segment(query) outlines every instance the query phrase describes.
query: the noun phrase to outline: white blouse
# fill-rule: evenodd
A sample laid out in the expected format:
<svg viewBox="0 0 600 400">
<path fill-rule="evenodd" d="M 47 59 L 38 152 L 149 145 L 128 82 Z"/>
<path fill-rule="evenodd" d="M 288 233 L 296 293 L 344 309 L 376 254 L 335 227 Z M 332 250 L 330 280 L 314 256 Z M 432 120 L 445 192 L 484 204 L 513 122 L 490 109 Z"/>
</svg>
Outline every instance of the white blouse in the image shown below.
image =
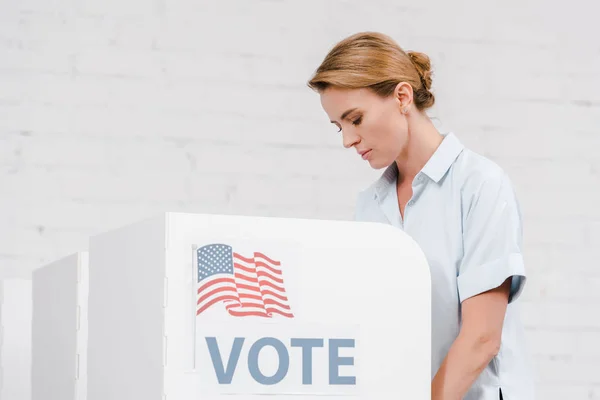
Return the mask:
<svg viewBox="0 0 600 400">
<path fill-rule="evenodd" d="M 510 180 L 500 167 L 490 160 L 465 148 L 453 133 L 444 134 L 444 140 L 412 182 L 413 196 L 406 205 L 403 219 L 399 211 L 396 183 L 398 171 L 395 163 L 388 167 L 380 178 L 358 195 L 355 219 L 359 221 L 379 222 L 392 225 L 406 232 L 420 245 L 428 261 L 432 280 L 432 379 L 442 363 L 450 347 L 458 335 L 461 323 L 460 313 L 461 301 L 499 286 L 509 277 L 513 277 L 510 299 L 503 328 L 501 347 L 498 354 L 480 375 L 464 399 L 469 400 L 498 400 L 501 389 L 504 400 L 534 400 L 534 383 L 519 315 L 519 297 L 527 280 L 522 255 L 522 228 L 520 208 Z"/>
</svg>

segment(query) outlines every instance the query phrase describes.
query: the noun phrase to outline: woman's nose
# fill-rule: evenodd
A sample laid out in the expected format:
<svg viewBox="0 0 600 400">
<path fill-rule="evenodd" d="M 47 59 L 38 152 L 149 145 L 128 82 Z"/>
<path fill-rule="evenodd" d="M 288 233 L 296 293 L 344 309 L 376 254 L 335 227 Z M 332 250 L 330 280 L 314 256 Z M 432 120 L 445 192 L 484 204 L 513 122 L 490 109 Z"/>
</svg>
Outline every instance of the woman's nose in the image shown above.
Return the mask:
<svg viewBox="0 0 600 400">
<path fill-rule="evenodd" d="M 343 130 L 342 132 L 343 142 L 343 146 L 346 148 L 350 148 L 360 142 L 360 137 L 351 129 L 347 130 Z"/>
</svg>

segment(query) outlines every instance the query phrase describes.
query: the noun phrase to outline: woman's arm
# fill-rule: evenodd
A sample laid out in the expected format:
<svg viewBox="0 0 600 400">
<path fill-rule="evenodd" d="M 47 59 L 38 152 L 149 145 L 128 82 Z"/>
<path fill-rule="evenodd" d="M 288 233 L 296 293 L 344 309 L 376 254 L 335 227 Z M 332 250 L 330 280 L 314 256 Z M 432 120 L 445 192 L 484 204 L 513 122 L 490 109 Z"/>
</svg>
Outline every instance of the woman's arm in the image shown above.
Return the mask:
<svg viewBox="0 0 600 400">
<path fill-rule="evenodd" d="M 432 400 L 462 400 L 479 375 L 499 351 L 503 323 L 508 302 L 511 284 L 511 277 L 499 287 L 467 299 L 462 304 L 462 325 L 458 336 L 452 345 L 447 355 L 432 382 Z"/>
</svg>

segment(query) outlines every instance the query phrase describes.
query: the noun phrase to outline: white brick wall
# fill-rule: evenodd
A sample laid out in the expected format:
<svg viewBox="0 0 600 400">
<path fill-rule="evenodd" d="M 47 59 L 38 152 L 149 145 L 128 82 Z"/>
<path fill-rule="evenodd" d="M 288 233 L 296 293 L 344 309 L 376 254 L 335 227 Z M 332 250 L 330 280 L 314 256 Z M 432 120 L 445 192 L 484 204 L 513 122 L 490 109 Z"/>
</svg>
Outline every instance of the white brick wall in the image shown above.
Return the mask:
<svg viewBox="0 0 600 400">
<path fill-rule="evenodd" d="M 600 2 L 578 0 L 567 2 L 532 0 L 494 2 L 398 1 L 247 0 L 202 2 L 187 0 L 85 0 L 5 0 L 0 2 L 0 269 L 2 276 L 27 276 L 32 268 L 86 247 L 88 235 L 162 211 L 214 212 L 341 219 L 351 217 L 355 193 L 378 175 L 341 147 L 340 139 L 322 111 L 317 96 L 304 85 L 328 49 L 340 38 L 361 30 L 378 30 L 393 35 L 404 47 L 430 53 L 435 67 L 434 86 L 438 102 L 432 114 L 444 128 L 451 129 L 469 146 L 499 162 L 511 175 L 523 205 L 529 286 L 523 298 L 524 317 L 536 364 L 541 399 L 600 399 L 600 205 L 600 30 L 597 22 Z"/>
</svg>

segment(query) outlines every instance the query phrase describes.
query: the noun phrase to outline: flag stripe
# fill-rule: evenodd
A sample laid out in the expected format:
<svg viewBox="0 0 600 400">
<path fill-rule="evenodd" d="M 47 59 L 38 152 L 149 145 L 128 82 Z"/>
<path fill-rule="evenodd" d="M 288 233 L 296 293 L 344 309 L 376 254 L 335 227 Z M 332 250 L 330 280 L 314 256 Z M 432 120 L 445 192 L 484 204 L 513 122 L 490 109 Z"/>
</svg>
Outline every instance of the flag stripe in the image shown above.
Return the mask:
<svg viewBox="0 0 600 400">
<path fill-rule="evenodd" d="M 289 313 L 280 311 L 275 309 L 270 309 L 269 312 L 272 313 L 279 314 L 286 317 L 291 318 L 295 317 L 294 316 L 293 313 Z"/>
<path fill-rule="evenodd" d="M 256 305 L 251 304 L 243 307 L 244 310 L 249 311 L 258 311 L 265 312 L 265 308 L 261 305 L 256 306 Z M 228 309 L 239 308 L 243 306 L 243 305 L 238 302 L 230 302 L 226 304 L 226 308 Z"/>
<path fill-rule="evenodd" d="M 286 296 L 279 294 L 268 289 L 266 289 L 262 291 L 263 296 L 272 296 L 284 302 L 287 302 L 288 300 Z"/>
<path fill-rule="evenodd" d="M 265 309 L 276 309 L 282 312 L 290 312 L 291 310 L 285 308 L 281 308 L 281 307 L 275 304 L 270 304 L 265 307 Z"/>
<path fill-rule="evenodd" d="M 266 280 L 265 280 L 261 282 L 262 285 L 266 285 L 271 287 L 277 291 L 280 292 L 285 292 L 285 289 L 282 287 L 280 287 Z"/>
<path fill-rule="evenodd" d="M 211 286 L 218 283 L 229 283 L 234 284 L 234 281 L 229 277 L 224 277 L 215 279 L 208 278 L 206 283 L 201 286 L 198 290 L 198 294 L 205 290 Z"/>
<path fill-rule="evenodd" d="M 265 305 L 272 305 L 277 306 L 285 310 L 291 310 L 289 306 L 281 303 L 274 300 L 269 299 L 265 299 L 264 302 Z"/>
<path fill-rule="evenodd" d="M 240 263 L 234 262 L 234 266 L 238 269 L 242 271 L 239 272 L 244 272 L 249 273 L 251 274 L 256 272 L 254 268 L 246 266 L 246 265 Z"/>
<path fill-rule="evenodd" d="M 270 272 L 277 275 L 281 275 L 282 273 L 283 272 L 279 269 L 274 268 L 267 264 L 263 262 L 259 261 L 257 261 L 256 264 L 257 267 L 260 267 L 266 269 Z"/>
<path fill-rule="evenodd" d="M 245 281 L 251 282 L 258 283 L 258 278 L 251 277 L 247 276 L 237 273 L 234 276 L 237 278 L 241 279 Z"/>
<path fill-rule="evenodd" d="M 265 272 L 261 271 L 257 271 L 257 276 L 260 278 L 267 278 L 276 282 L 276 283 L 283 284 L 283 279 L 275 277 Z"/>
<path fill-rule="evenodd" d="M 249 258 L 244 257 L 239 254 L 234 252 L 233 254 L 234 258 L 240 259 L 241 260 L 247 263 L 252 264 L 254 263 L 254 260 Z"/>
<path fill-rule="evenodd" d="M 241 306 L 246 307 L 253 307 L 262 309 L 263 308 L 263 304 L 251 302 L 243 302 L 242 301 Z"/>
<path fill-rule="evenodd" d="M 237 284 L 237 288 L 239 289 L 243 289 L 251 291 L 259 292 L 260 294 L 260 288 L 257 286 L 253 286 L 242 284 Z"/>
<path fill-rule="evenodd" d="M 266 310 L 262 307 L 246 306 L 242 306 L 239 304 L 235 304 L 231 303 L 226 306 L 227 311 L 231 314 L 236 313 L 237 315 L 248 314 L 250 313 L 255 314 L 260 314 L 264 316 L 268 316 Z"/>
<path fill-rule="evenodd" d="M 234 288 L 225 287 L 221 287 L 212 290 L 208 293 L 204 294 L 198 299 L 197 304 L 199 304 L 206 300 L 208 298 L 216 294 L 224 292 L 231 292 L 234 297 L 236 292 Z"/>
<path fill-rule="evenodd" d="M 239 295 L 240 299 L 244 298 L 256 300 L 262 300 L 262 296 L 249 294 L 241 293 Z"/>
<path fill-rule="evenodd" d="M 220 302 L 224 300 L 231 300 L 236 301 L 237 299 L 235 296 L 231 295 L 223 295 L 225 296 L 221 296 L 217 297 L 200 307 L 196 314 L 198 314 L 202 312 L 214 304 L 218 302 Z"/>
<path fill-rule="evenodd" d="M 263 258 L 265 260 L 271 264 L 278 266 L 280 265 L 280 262 L 278 261 L 273 260 L 264 254 L 260 252 L 255 252 L 255 257 Z"/>
<path fill-rule="evenodd" d="M 238 302 L 240 301 L 236 293 L 234 292 L 219 292 L 221 293 L 217 293 L 212 296 L 208 297 L 202 301 L 198 303 L 198 308 L 201 308 L 206 304 L 210 302 L 215 299 L 225 299 L 225 298 L 237 301 Z"/>
<path fill-rule="evenodd" d="M 270 317 L 268 316 L 270 315 L 265 312 L 253 311 L 239 311 L 231 309 L 230 308 L 229 313 L 233 316 L 239 316 L 237 317 L 246 316 L 251 316 L 266 317 Z"/>
</svg>

